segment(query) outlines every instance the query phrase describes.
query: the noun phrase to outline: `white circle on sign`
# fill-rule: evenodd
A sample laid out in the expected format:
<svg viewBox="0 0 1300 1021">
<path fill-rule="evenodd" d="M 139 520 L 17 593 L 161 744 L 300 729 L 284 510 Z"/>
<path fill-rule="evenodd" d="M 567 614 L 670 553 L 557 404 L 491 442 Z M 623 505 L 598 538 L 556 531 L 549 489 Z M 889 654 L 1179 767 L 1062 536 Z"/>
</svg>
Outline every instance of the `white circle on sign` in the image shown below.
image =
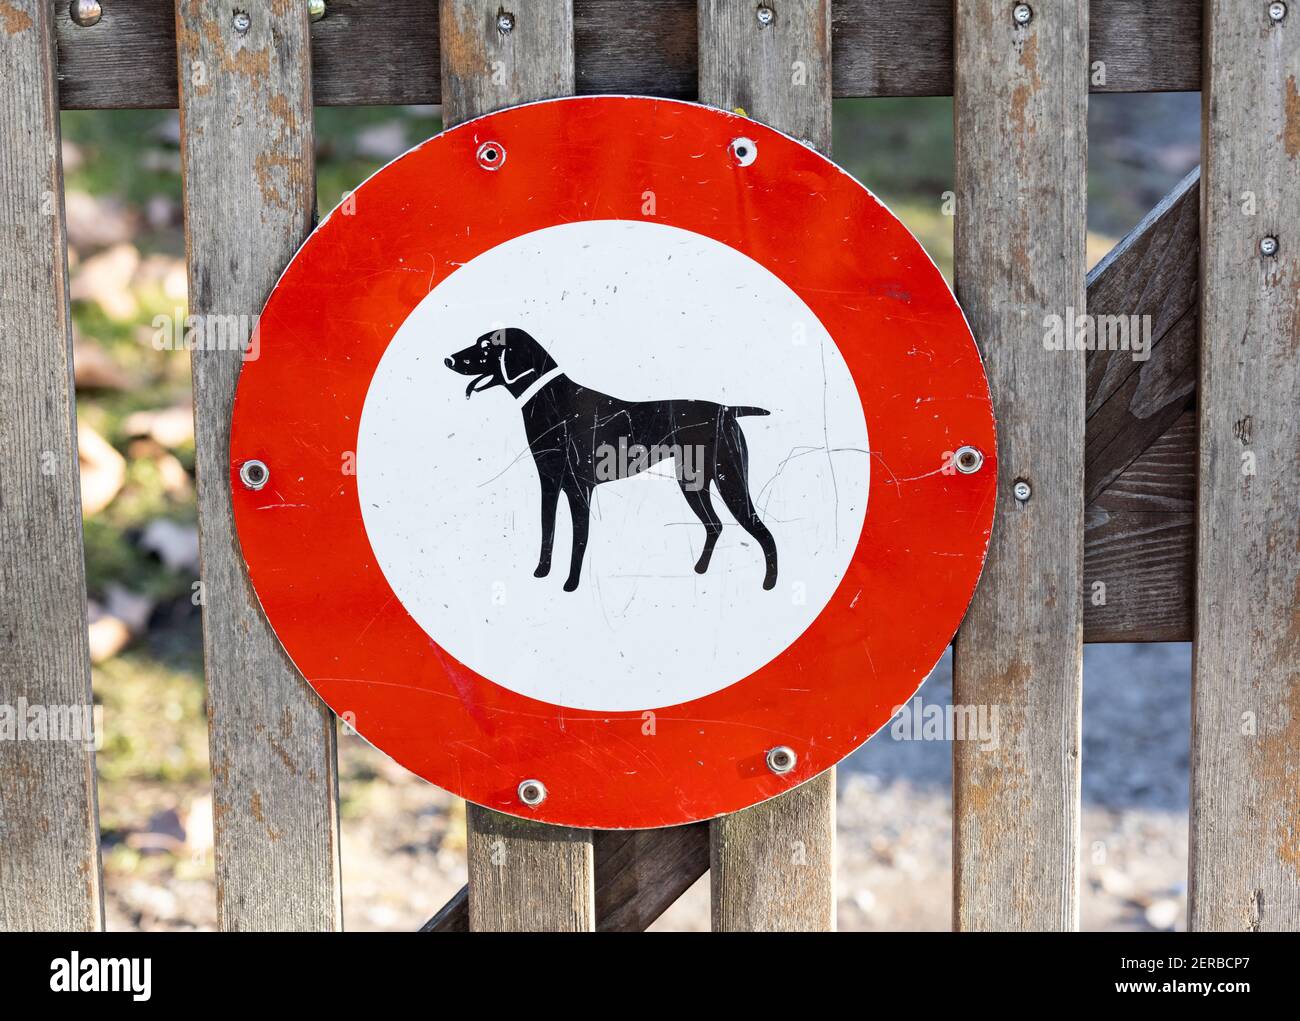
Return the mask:
<svg viewBox="0 0 1300 1021">
<path fill-rule="evenodd" d="M 654 222 L 599 220 L 563 224 L 520 236 L 481 254 L 436 285 L 396 331 L 370 383 L 360 423 L 357 457 L 358 490 L 366 533 L 387 580 L 408 613 L 434 641 L 475 672 L 517 693 L 560 706 L 592 711 L 636 711 L 680 704 L 728 687 L 769 663 L 805 631 L 836 591 L 860 538 L 868 495 L 870 460 L 866 424 L 858 392 L 834 340 L 785 282 L 745 254 L 699 234 Z M 559 497 L 551 573 L 535 578 L 541 541 L 541 486 L 518 401 L 501 385 L 466 397 L 467 377 L 450 370 L 444 360 L 500 328 L 521 328 L 543 345 L 568 379 L 623 401 L 699 400 L 768 410 L 769 415 L 738 418 L 748 449 L 748 492 L 778 551 L 775 585 L 764 590 L 765 556 L 756 539 L 738 523 L 713 484 L 710 500 L 724 527 L 706 573 L 694 570 L 707 533 L 678 485 L 674 459 L 594 487 L 588 541 L 577 590 L 566 592 L 573 529 L 565 496 Z"/>
</svg>

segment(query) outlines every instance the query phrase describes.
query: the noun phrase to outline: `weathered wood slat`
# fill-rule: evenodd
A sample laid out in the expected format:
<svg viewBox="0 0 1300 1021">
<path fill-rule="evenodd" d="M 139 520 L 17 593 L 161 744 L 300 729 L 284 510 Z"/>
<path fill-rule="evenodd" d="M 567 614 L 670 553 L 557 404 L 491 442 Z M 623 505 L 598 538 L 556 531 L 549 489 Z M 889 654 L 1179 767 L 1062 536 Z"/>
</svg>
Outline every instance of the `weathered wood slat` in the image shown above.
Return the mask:
<svg viewBox="0 0 1300 1021">
<path fill-rule="evenodd" d="M 576 90 L 581 94 L 642 94 L 694 100 L 698 90 L 697 0 L 667 0 L 663 4 L 644 0 L 574 0 L 577 68 Z"/>
<path fill-rule="evenodd" d="M 788 793 L 748 809 L 712 820 L 710 861 L 713 931 L 835 931 L 836 925 L 835 878 L 835 770 L 831 768 Z"/>
<path fill-rule="evenodd" d="M 316 102 L 322 105 L 372 105 L 441 102 L 438 17 L 433 0 L 329 0 L 325 17 L 311 27 Z M 172 0 L 132 0 L 107 4 L 101 23 L 85 29 L 70 21 L 68 3 L 56 4 L 62 103 L 68 109 L 175 107 L 178 102 Z M 694 99 L 698 90 L 695 0 L 575 0 L 576 83 L 579 93 L 637 93 Z M 952 0 L 836 0 L 833 11 L 834 93 L 837 97 L 948 95 L 952 93 Z M 1169 0 L 1157 5 L 1124 0 L 1092 0 L 1091 60 L 1105 63 L 1105 84 L 1093 84 L 1093 91 L 1120 92 L 1197 90 L 1200 86 L 1200 0 Z M 514 13 L 524 18 L 530 5 L 518 4 Z"/>
<path fill-rule="evenodd" d="M 1087 356 L 1085 452 L 1085 550 L 1084 641 L 1186 641 L 1191 639 L 1196 437 L 1194 406 L 1197 364 L 1200 168 L 1187 176 L 1089 275 L 1087 305 L 1102 340 L 1108 336 L 1107 317 L 1122 317 L 1130 339 L 1139 330 L 1148 335 L 1150 353 L 1144 361 L 1125 350 L 1091 350 Z"/>
<path fill-rule="evenodd" d="M 92 701 L 89 662 L 62 177 L 51 7 L 45 0 L 17 0 L 0 8 L 0 650 L 0 699 L 27 735 L 27 705 L 48 721 L 52 707 L 67 707 L 66 722 L 88 721 Z M 0 930 L 95 930 L 103 925 L 94 753 L 90 734 L 81 742 L 47 733 L 43 740 L 0 739 Z"/>
<path fill-rule="evenodd" d="M 713 820 L 711 838 L 712 919 L 714 931 L 783 930 L 833 930 L 835 926 L 834 866 L 835 784 L 833 768 L 780 797 L 749 809 Z M 789 0 L 772 6 L 776 16 L 768 25 L 758 21 L 756 6 L 727 0 L 699 0 L 700 100 L 725 109 L 742 108 L 750 115 L 828 152 L 830 148 L 831 91 L 830 0 Z"/>
<path fill-rule="evenodd" d="M 582 932 L 595 930 L 594 863 L 591 831 L 553 826 L 517 818 L 471 805 L 467 814 L 468 914 L 470 931 L 525 931 Z"/>
<path fill-rule="evenodd" d="M 1198 91 L 1201 83 L 1202 23 L 1203 0 L 1162 0 L 1158 3 L 1129 0 L 1091 0 L 1089 7 L 1089 87 L 1092 92 L 1145 92 Z M 1104 71 L 1105 83 L 1098 83 L 1098 71 Z"/>
<path fill-rule="evenodd" d="M 830 0 L 788 0 L 780 5 L 765 7 L 773 19 L 766 26 L 758 17 L 759 6 L 718 1 L 700 3 L 698 13 L 700 101 L 728 110 L 740 110 L 828 153 L 831 145 L 831 55 Z"/>
<path fill-rule="evenodd" d="M 1086 514 L 1083 604 L 1085 642 L 1131 642 L 1186 641 L 1191 640 L 1195 526 L 1196 412 L 1189 409 L 1088 506 Z"/>
<path fill-rule="evenodd" d="M 500 3 L 487 0 L 444 0 L 439 5 L 443 58 L 441 76 L 444 125 L 449 126 L 466 119 L 523 102 L 573 94 L 575 87 L 573 0 L 535 0 L 506 15 Z M 499 23 L 501 17 L 509 17 L 514 28 L 504 29 Z"/>
<path fill-rule="evenodd" d="M 709 826 L 704 823 L 655 830 L 627 831 L 598 831 L 593 834 L 596 929 L 602 932 L 643 932 L 709 869 Z M 469 886 L 464 887 L 419 931 L 432 932 L 469 931 Z"/>
<path fill-rule="evenodd" d="M 659 917 L 708 870 L 710 831 L 708 822 L 657 830 L 600 832 L 595 837 L 597 931 L 643 931 Z"/>
<path fill-rule="evenodd" d="M 1245 5 L 1229 0 L 1207 0 L 1207 98 L 1204 108 L 1200 411 L 1196 627 L 1194 651 L 1189 910 L 1189 927 L 1205 930 L 1295 930 L 1300 927 L 1300 588 L 1300 306 L 1300 11 L 1295 3 L 1283 21 L 1271 23 L 1265 4 Z M 1260 249 L 1265 237 L 1278 239 L 1275 255 Z"/>
<path fill-rule="evenodd" d="M 586 931 L 595 929 L 594 858 L 591 831 L 549 826 L 510 817 L 473 804 L 467 806 L 469 877 L 468 914 L 472 930 L 527 930 Z M 527 5 L 514 5 L 513 26 L 506 32 L 497 25 L 501 5 L 494 0 L 441 0 L 440 8 L 442 48 L 443 118 L 446 126 L 517 103 L 571 94 L 574 90 L 573 0 L 538 0 Z"/>
<path fill-rule="evenodd" d="M 466 884 L 444 904 L 435 915 L 420 927 L 419 932 L 470 932 L 469 907 L 469 888 Z"/>
<path fill-rule="evenodd" d="M 953 0 L 836 0 L 834 7 L 834 93 L 836 97 L 953 95 Z M 1104 82 L 1089 69 L 1092 92 L 1196 91 L 1200 86 L 1200 0 L 1166 0 L 1158 5 L 1127 0 L 1091 0 L 1090 61 L 1104 64 Z"/>
<path fill-rule="evenodd" d="M 959 2 L 955 19 L 956 288 L 983 353 L 998 417 L 999 511 L 982 580 L 954 646 L 954 701 L 997 708 L 1001 740 L 995 750 L 969 742 L 954 742 L 954 921 L 959 929 L 1073 929 L 1078 923 L 1079 759 L 1082 650 L 1083 508 L 1084 352 L 1046 349 L 1045 334 L 1049 316 L 1085 312 L 1085 200 L 1088 6 L 1085 0 L 1033 5 L 1033 21 L 1020 27 L 1011 18 L 1014 4 Z M 1031 498 L 1019 502 L 1012 493 L 1017 479 L 1031 484 Z"/>
<path fill-rule="evenodd" d="M 219 925 L 224 929 L 341 929 L 337 803 L 336 731 L 333 715 L 295 670 L 266 621 L 248 580 L 234 531 L 230 497 L 229 434 L 231 407 L 241 365 L 241 351 L 211 347 L 192 352 L 205 654 L 213 781 Z M 280 272 L 310 230 L 315 202 L 311 87 L 306 6 L 265 0 L 240 5 L 250 21 L 241 33 L 229 5 L 214 0 L 177 0 L 186 229 L 191 313 L 200 316 L 246 316 L 246 336 Z"/>
<path fill-rule="evenodd" d="M 1187 176 L 1088 276 L 1088 313 L 1097 325 L 1098 349 L 1087 354 L 1085 470 L 1085 501 L 1091 503 L 1145 450 L 1177 421 L 1192 401 L 1196 383 L 1197 310 L 1199 263 L 1199 168 Z M 1104 342 L 1132 342 L 1136 334 L 1149 332 L 1150 348 L 1142 353 L 1122 349 L 1102 350 Z"/>
</svg>

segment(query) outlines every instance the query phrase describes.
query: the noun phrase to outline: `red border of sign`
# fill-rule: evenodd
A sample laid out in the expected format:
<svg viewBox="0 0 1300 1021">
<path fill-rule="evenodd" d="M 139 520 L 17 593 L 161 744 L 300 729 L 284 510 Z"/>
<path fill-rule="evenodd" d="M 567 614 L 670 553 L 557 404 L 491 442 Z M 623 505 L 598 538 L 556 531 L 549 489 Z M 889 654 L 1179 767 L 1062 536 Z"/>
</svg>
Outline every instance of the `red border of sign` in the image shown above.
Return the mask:
<svg viewBox="0 0 1300 1021">
<path fill-rule="evenodd" d="M 464 123 L 398 158 L 356 190 L 351 216 L 337 210 L 318 227 L 287 268 L 260 317 L 260 357 L 245 364 L 234 405 L 229 469 L 236 525 L 255 591 L 285 649 L 314 689 L 367 739 L 424 778 L 484 806 L 523 817 L 580 827 L 648 829 L 730 813 L 779 794 L 835 764 L 889 720 L 892 709 L 912 696 L 952 638 L 978 580 L 991 530 L 996 488 L 995 426 L 986 380 L 974 340 L 949 287 L 915 239 L 868 191 L 814 150 L 752 120 L 682 101 L 629 97 L 585 97 L 528 104 Z M 870 497 L 860 542 L 838 591 L 804 635 L 765 667 L 723 690 L 683 704 L 654 708 L 653 728 L 639 712 L 593 712 L 558 707 L 514 693 L 460 664 L 413 621 L 386 581 L 365 533 L 354 474 L 344 474 L 372 374 L 396 330 L 432 287 L 481 253 L 520 234 L 578 219 L 641 219 L 647 191 L 655 193 L 655 220 L 703 234 L 748 254 L 786 282 L 819 318 L 841 349 L 862 397 L 872 451 Z M 970 475 L 944 472 L 945 454 L 968 443 L 985 453 L 984 467 Z M 240 485 L 238 467 L 252 457 L 268 463 L 271 480 L 258 492 Z M 783 777 L 768 771 L 764 753 L 779 744 L 797 751 L 797 768 Z M 535 810 L 520 804 L 516 788 L 523 779 L 541 779 L 549 795 Z M 503 145 L 507 158 L 498 170 L 481 169 L 476 152 L 485 140 Z M 741 135 L 757 142 L 758 158 L 742 168 L 728 148 Z"/>
</svg>

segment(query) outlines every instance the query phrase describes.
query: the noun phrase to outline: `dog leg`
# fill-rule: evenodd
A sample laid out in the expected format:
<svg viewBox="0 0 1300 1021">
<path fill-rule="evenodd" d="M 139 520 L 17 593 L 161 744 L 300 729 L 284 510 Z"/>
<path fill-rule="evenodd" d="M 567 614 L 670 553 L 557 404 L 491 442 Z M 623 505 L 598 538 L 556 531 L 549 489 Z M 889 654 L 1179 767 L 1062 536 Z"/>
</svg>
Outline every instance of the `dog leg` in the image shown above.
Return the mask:
<svg viewBox="0 0 1300 1021">
<path fill-rule="evenodd" d="M 541 477 L 541 527 L 542 531 L 539 561 L 534 573 L 534 577 L 541 578 L 547 576 L 551 566 L 558 498 L 560 489 L 559 481 L 543 473 Z"/>
<path fill-rule="evenodd" d="M 581 570 L 588 538 L 589 526 L 591 489 L 566 488 L 565 492 L 569 505 L 573 531 L 570 573 L 563 587 L 566 592 L 573 592 L 578 587 Z"/>
<path fill-rule="evenodd" d="M 733 419 L 725 432 L 718 456 L 718 468 L 715 479 L 721 497 L 736 520 L 758 543 L 763 550 L 766 566 L 763 588 L 770 591 L 774 586 L 777 576 L 777 550 L 774 538 L 760 518 L 753 504 L 748 490 L 747 447 L 739 425 Z"/>
<path fill-rule="evenodd" d="M 707 485 L 699 486 L 697 482 L 679 480 L 682 492 L 689 506 L 706 528 L 706 533 L 704 546 L 695 566 L 696 573 L 702 574 L 707 571 L 717 541 L 722 531 L 722 525 L 715 512 L 708 492 Z"/>
</svg>

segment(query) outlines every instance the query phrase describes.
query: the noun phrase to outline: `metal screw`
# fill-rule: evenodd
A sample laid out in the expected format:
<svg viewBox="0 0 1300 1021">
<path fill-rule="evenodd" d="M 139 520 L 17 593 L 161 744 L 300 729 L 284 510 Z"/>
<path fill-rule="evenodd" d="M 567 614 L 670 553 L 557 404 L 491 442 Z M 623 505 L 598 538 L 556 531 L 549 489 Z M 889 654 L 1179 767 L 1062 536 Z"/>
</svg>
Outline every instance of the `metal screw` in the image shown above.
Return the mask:
<svg viewBox="0 0 1300 1021">
<path fill-rule="evenodd" d="M 1013 488 L 1013 494 L 1016 500 L 1022 503 L 1027 502 L 1033 493 L 1030 484 L 1024 479 L 1015 481 Z"/>
<path fill-rule="evenodd" d="M 983 453 L 973 446 L 966 445 L 959 448 L 953 455 L 953 463 L 957 470 L 964 474 L 973 474 L 982 466 L 984 459 Z"/>
<path fill-rule="evenodd" d="M 732 153 L 738 164 L 743 167 L 750 166 L 756 160 L 757 152 L 756 144 L 750 139 L 746 137 L 741 137 L 733 140 L 730 145 Z"/>
<path fill-rule="evenodd" d="M 1279 248 L 1279 243 L 1277 238 L 1273 236 L 1266 236 L 1259 242 L 1259 249 L 1262 255 L 1266 257 L 1273 257 L 1277 255 Z"/>
<path fill-rule="evenodd" d="M 1275 22 L 1280 22 L 1284 20 L 1287 14 L 1287 5 L 1280 1 L 1271 3 L 1268 8 L 1268 13 L 1271 20 Z"/>
<path fill-rule="evenodd" d="M 518 796 L 521 802 L 529 807 L 535 807 L 541 804 L 547 797 L 547 791 L 543 783 L 538 780 L 529 779 L 521 782 L 517 789 Z"/>
<path fill-rule="evenodd" d="M 497 16 L 496 23 L 499 32 L 503 35 L 510 33 L 515 26 L 515 18 L 513 14 L 505 11 L 500 11 Z"/>
<path fill-rule="evenodd" d="M 488 141 L 481 144 L 477 151 L 477 158 L 480 166 L 484 169 L 492 171 L 498 170 L 504 163 L 506 156 L 505 148 L 495 141 Z"/>
<path fill-rule="evenodd" d="M 308 0 L 307 7 L 310 19 L 313 23 L 320 20 L 326 15 L 326 4 L 325 0 Z"/>
<path fill-rule="evenodd" d="M 1016 23 L 1021 26 L 1027 25 L 1033 19 L 1033 11 L 1031 6 L 1026 3 L 1021 3 L 1016 5 L 1013 11 L 1013 17 Z"/>
<path fill-rule="evenodd" d="M 82 27 L 89 27 L 98 23 L 102 17 L 102 5 L 96 0 L 74 0 L 70 5 L 70 16 L 72 21 Z"/>
<path fill-rule="evenodd" d="M 254 491 L 259 490 L 265 486 L 269 478 L 269 469 L 263 461 L 255 459 L 250 459 L 241 465 L 239 473 L 240 478 L 245 487 Z"/>
<path fill-rule="evenodd" d="M 237 33 L 242 34 L 246 34 L 251 26 L 251 17 L 246 11 L 234 11 L 233 26 Z"/>
<path fill-rule="evenodd" d="M 756 10 L 756 19 L 761 27 L 766 27 L 772 24 L 775 18 L 775 14 L 772 8 L 766 5 L 760 5 Z"/>
<path fill-rule="evenodd" d="M 786 746 L 777 746 L 766 752 L 766 763 L 771 772 L 779 775 L 788 773 L 793 770 L 797 762 L 797 755 L 792 749 Z"/>
</svg>

